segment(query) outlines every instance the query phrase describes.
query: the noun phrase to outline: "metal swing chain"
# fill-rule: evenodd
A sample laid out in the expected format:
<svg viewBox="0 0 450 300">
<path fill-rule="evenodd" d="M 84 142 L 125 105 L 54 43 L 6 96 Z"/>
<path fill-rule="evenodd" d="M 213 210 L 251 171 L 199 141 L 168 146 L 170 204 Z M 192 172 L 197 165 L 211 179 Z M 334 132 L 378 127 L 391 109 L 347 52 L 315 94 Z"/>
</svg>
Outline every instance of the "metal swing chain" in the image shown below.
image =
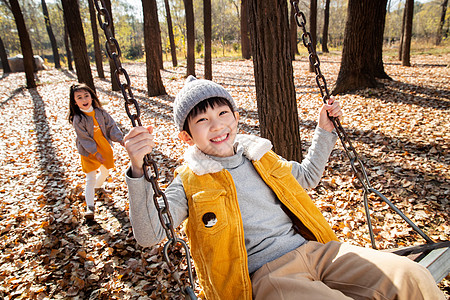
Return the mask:
<svg viewBox="0 0 450 300">
<path fill-rule="evenodd" d="M 372 247 L 377 250 L 372 226 L 368 202 L 368 194 L 373 193 L 386 203 L 398 214 L 420 235 L 429 243 L 434 243 L 427 235 L 382 194 L 371 186 L 363 163 L 358 156 L 356 151 L 347 135 L 338 118 L 330 117 L 346 154 L 350 161 L 351 167 L 356 176 L 363 187 L 364 206 L 369 229 Z M 312 36 L 306 29 L 306 19 L 304 14 L 299 10 L 298 1 L 293 0 L 291 3 L 295 13 L 295 19 L 297 24 L 302 30 L 302 37 L 303 45 L 307 48 L 309 55 L 309 61 L 313 68 L 316 75 L 315 79 L 320 91 L 324 103 L 327 104 L 330 97 L 325 78 L 320 69 L 320 61 L 312 44 Z"/>
<path fill-rule="evenodd" d="M 144 158 L 143 168 L 145 179 L 151 183 L 154 193 L 153 197 L 154 203 L 158 212 L 159 219 L 168 239 L 163 249 L 163 256 L 171 271 L 173 278 L 183 287 L 182 291 L 186 299 L 197 299 L 194 290 L 194 282 L 190 254 L 188 245 L 184 240 L 179 238 L 174 230 L 172 216 L 169 210 L 169 204 L 164 193 L 160 188 L 158 183 L 159 175 L 158 167 L 156 163 L 148 153 Z M 133 95 L 129 76 L 126 70 L 122 67 L 120 59 L 121 55 L 120 47 L 118 42 L 112 34 L 112 24 L 110 16 L 105 4 L 104 0 L 93 0 L 96 8 L 98 21 L 106 36 L 106 42 L 105 46 L 107 51 L 108 57 L 113 60 L 115 66 L 114 77 L 121 89 L 125 104 L 126 112 L 132 123 L 133 128 L 137 125 L 142 126 L 140 118 L 140 110 L 139 105 Z M 181 282 L 180 274 L 175 269 L 180 269 L 182 260 L 179 261 L 179 265 L 175 266 L 169 258 L 169 251 L 178 245 L 181 245 L 185 252 L 189 281 L 189 285 L 186 285 Z M 125 76 L 125 83 L 121 83 L 120 76 Z M 131 104 L 134 108 L 134 114 L 130 109 Z"/>
</svg>

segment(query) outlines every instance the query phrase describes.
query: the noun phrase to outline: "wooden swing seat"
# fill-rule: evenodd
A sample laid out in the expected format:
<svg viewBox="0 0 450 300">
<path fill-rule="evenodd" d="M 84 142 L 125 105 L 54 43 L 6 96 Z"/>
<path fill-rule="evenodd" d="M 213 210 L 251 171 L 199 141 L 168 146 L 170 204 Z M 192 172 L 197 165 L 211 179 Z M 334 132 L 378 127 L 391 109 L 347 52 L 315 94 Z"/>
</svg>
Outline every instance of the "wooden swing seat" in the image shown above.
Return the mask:
<svg viewBox="0 0 450 300">
<path fill-rule="evenodd" d="M 433 243 L 423 244 L 423 245 L 407 247 L 399 249 L 394 249 L 382 250 L 384 251 L 394 253 L 398 255 L 404 256 L 422 265 L 428 269 L 434 278 L 436 283 L 439 283 L 444 278 L 448 276 L 450 272 L 450 241 L 445 241 L 443 242 Z"/>
</svg>

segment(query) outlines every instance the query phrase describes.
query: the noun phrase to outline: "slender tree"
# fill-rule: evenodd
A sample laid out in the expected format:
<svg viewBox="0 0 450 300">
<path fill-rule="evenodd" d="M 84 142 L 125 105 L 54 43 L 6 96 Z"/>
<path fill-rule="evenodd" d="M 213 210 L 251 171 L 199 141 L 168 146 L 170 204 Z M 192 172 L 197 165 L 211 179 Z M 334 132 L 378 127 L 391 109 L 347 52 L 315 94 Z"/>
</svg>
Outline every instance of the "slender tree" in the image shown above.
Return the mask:
<svg viewBox="0 0 450 300">
<path fill-rule="evenodd" d="M 212 36 L 211 29 L 211 0 L 204 0 L 203 2 L 204 12 L 203 10 L 204 20 L 204 35 L 205 43 L 204 56 L 205 74 L 205 78 L 209 80 L 212 80 L 212 68 L 211 45 L 211 34 Z"/>
<path fill-rule="evenodd" d="M 187 37 L 187 75 L 191 75 L 195 76 L 195 34 L 194 15 L 193 4 L 192 0 L 183 0 L 185 8 L 186 25 Z"/>
<path fill-rule="evenodd" d="M 3 41 L 0 36 L 0 58 L 3 68 L 3 72 L 4 74 L 11 73 L 11 69 L 8 61 L 6 49 L 5 49 Z"/>
<path fill-rule="evenodd" d="M 412 33 L 413 16 L 414 12 L 414 0 L 406 0 L 405 7 L 406 14 L 405 25 L 405 29 L 404 33 L 402 55 L 402 66 L 411 66 L 410 61 L 410 52 Z"/>
<path fill-rule="evenodd" d="M 94 83 L 91 71 L 89 58 L 87 52 L 85 37 L 83 28 L 81 18 L 78 2 L 77 0 L 61 0 L 62 3 L 64 15 L 67 22 L 67 27 L 72 48 L 73 52 L 75 65 L 78 81 L 78 82 L 87 84 L 90 87 L 95 91 Z"/>
<path fill-rule="evenodd" d="M 67 28 L 67 23 L 65 17 L 66 16 L 63 16 L 64 24 L 64 41 L 66 53 L 68 68 L 71 71 L 73 71 L 72 56 L 70 45 L 69 36 Z"/>
<path fill-rule="evenodd" d="M 398 60 L 402 60 L 403 51 L 404 37 L 405 28 L 406 20 L 406 15 L 407 13 L 405 8 L 403 11 L 402 24 L 400 36 L 400 40 L 398 56 Z"/>
<path fill-rule="evenodd" d="M 298 27 L 295 16 L 295 12 L 294 9 L 291 8 L 290 13 L 290 32 L 291 48 L 291 52 L 292 60 L 295 60 L 295 55 L 298 54 L 299 54 L 297 43 L 297 35 Z"/>
<path fill-rule="evenodd" d="M 324 21 L 322 39 L 322 50 L 324 53 L 328 53 L 329 51 L 327 44 L 328 44 L 328 34 L 329 20 L 330 4 L 330 0 L 325 0 L 324 17 Z"/>
<path fill-rule="evenodd" d="M 68 68 L 71 71 L 73 71 L 72 58 L 71 50 L 70 47 L 69 36 L 67 28 L 67 22 L 62 8 L 57 4 L 58 9 L 60 10 L 63 15 L 64 42 L 66 54 L 66 56 Z"/>
<path fill-rule="evenodd" d="M 99 78 L 105 78 L 105 76 L 103 68 L 103 63 L 101 50 L 100 45 L 98 29 L 97 25 L 97 21 L 96 12 L 93 0 L 88 0 L 89 11 L 90 17 L 91 27 L 93 36 L 94 50 L 95 61 L 97 72 Z"/>
<path fill-rule="evenodd" d="M 18 32 L 23 58 L 24 67 L 26 78 L 26 82 L 27 88 L 35 88 L 36 84 L 34 76 L 35 65 L 33 55 L 32 46 L 23 16 L 20 6 L 17 0 L 9 0 L 9 5 L 14 17 Z"/>
<path fill-rule="evenodd" d="M 442 5 L 441 3 L 442 9 L 441 18 L 439 23 L 438 28 L 436 35 L 436 43 L 434 44 L 438 45 L 441 43 L 442 37 L 442 30 L 445 22 L 445 18 L 448 4 L 448 0 L 443 0 Z"/>
<path fill-rule="evenodd" d="M 61 68 L 59 55 L 57 43 L 52 29 L 50 18 L 48 12 L 47 6 L 45 0 L 41 0 L 41 3 L 44 16 L 45 20 L 46 29 L 51 43 L 54 60 L 55 66 L 55 68 L 59 69 Z"/>
<path fill-rule="evenodd" d="M 310 23 L 309 21 L 310 29 L 312 47 L 316 50 L 317 38 L 317 0 L 310 0 L 310 16 L 309 14 Z M 310 72 L 314 72 L 314 66 L 310 64 L 309 68 Z"/>
<path fill-rule="evenodd" d="M 178 65 L 177 61 L 176 46 L 173 31 L 172 20 L 171 15 L 169 2 L 168 0 L 164 0 L 166 13 L 166 17 L 168 28 L 169 37 L 171 52 L 172 62 L 174 68 Z"/>
<path fill-rule="evenodd" d="M 155 29 L 160 26 L 155 12 L 157 12 L 157 7 L 156 0 L 142 0 L 144 23 L 144 41 L 146 62 L 147 78 L 147 84 L 148 96 L 166 95 L 166 92 L 162 80 L 160 72 L 159 61 L 158 44 L 160 44 L 160 38 L 158 41 L 159 31 Z"/>
<path fill-rule="evenodd" d="M 368 0 L 364 1 L 354 0 L 349 0 L 348 5 L 346 26 L 345 27 L 344 42 L 340 69 L 336 83 L 332 93 L 335 94 L 357 89 L 377 86 L 376 76 L 378 75 L 379 68 L 377 52 L 382 41 L 379 37 L 384 28 L 380 26 L 379 20 L 385 18 L 387 0 Z"/>
<path fill-rule="evenodd" d="M 240 22 L 241 44 L 241 49 L 242 57 L 245 59 L 250 59 L 251 57 L 251 51 L 249 34 L 248 23 L 248 1 L 250 0 L 241 0 L 241 9 Z"/>
<path fill-rule="evenodd" d="M 259 120 L 261 136 L 267 138 L 272 141 L 276 152 L 287 159 L 301 161 L 302 157 L 298 115 L 293 77 L 293 70 L 291 58 L 290 47 L 287 1 L 283 0 L 249 0 L 250 35 L 251 39 Z"/>
</svg>

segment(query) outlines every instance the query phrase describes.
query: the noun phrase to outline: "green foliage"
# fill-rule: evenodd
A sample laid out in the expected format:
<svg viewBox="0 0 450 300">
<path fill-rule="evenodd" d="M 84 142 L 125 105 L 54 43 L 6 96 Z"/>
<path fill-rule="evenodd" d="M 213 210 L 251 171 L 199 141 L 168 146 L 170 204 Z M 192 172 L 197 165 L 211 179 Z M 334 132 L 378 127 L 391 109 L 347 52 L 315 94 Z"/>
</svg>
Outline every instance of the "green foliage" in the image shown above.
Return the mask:
<svg viewBox="0 0 450 300">
<path fill-rule="evenodd" d="M 141 45 L 135 44 L 134 45 L 130 45 L 129 47 L 125 49 L 125 58 L 130 60 L 134 60 L 142 57 L 143 55 L 143 50 Z"/>
</svg>

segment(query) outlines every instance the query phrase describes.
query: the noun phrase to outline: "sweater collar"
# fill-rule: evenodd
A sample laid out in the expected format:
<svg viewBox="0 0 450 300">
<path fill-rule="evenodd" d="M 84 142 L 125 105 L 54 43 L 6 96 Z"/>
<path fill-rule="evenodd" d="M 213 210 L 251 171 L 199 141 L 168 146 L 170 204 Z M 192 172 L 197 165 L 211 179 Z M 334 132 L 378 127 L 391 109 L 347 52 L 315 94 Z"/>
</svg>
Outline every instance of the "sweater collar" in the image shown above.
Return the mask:
<svg viewBox="0 0 450 300">
<path fill-rule="evenodd" d="M 195 146 L 189 146 L 184 155 L 185 161 L 191 170 L 197 175 L 204 175 L 210 173 L 220 172 L 223 168 L 222 164 L 204 153 Z M 247 157 L 249 160 L 254 161 L 261 159 L 263 155 L 272 149 L 272 144 L 269 140 L 256 136 L 252 135 L 238 134 L 236 137 L 236 141 L 243 149 L 243 155 Z"/>
<path fill-rule="evenodd" d="M 85 110 L 80 108 L 81 111 L 85 113 L 89 113 L 93 111 L 94 111 L 94 109 L 92 105 L 91 105 L 89 109 Z"/>
</svg>

